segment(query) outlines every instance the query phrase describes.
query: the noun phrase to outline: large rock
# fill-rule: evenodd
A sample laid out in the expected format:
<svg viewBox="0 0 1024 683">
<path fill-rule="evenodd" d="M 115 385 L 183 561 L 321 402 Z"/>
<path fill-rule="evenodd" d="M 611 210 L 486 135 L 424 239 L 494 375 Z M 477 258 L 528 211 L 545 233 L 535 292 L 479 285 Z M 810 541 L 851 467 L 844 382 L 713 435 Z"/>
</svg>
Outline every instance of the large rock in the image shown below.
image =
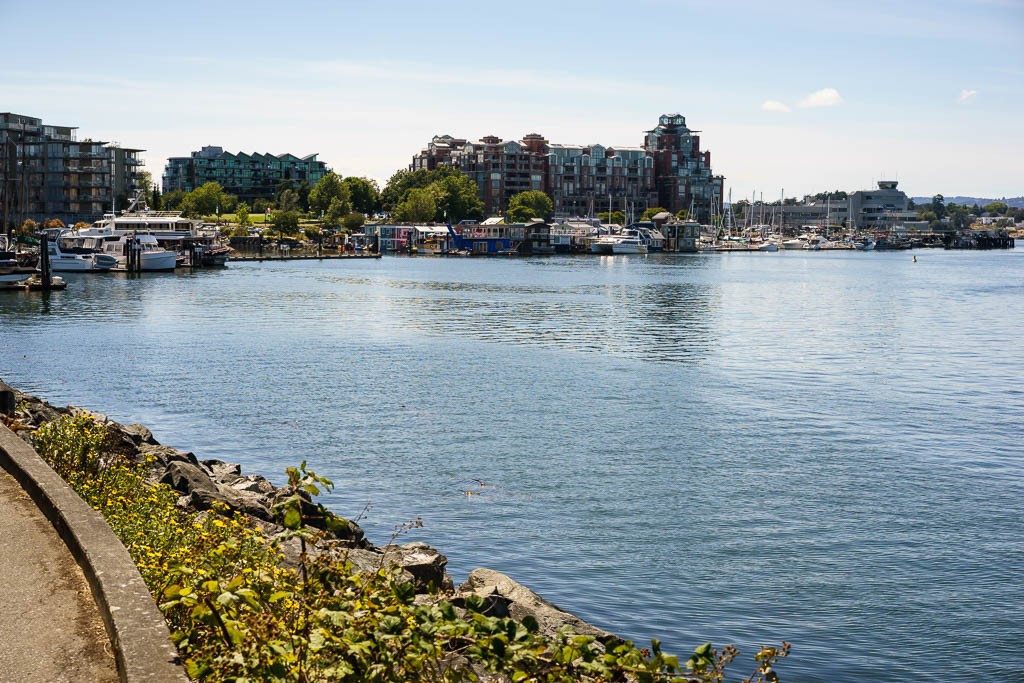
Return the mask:
<svg viewBox="0 0 1024 683">
<path fill-rule="evenodd" d="M 577 634 L 594 636 L 602 641 L 613 639 L 613 635 L 588 623 L 576 616 L 561 609 L 526 587 L 500 572 L 479 567 L 470 573 L 466 582 L 459 587 L 458 594 L 463 598 L 471 594 L 479 595 L 490 603 L 491 613 L 497 616 L 508 616 L 520 623 L 526 616 L 533 616 L 538 623 L 540 633 L 549 638 L 554 637 L 563 626 L 568 626 Z"/>
<path fill-rule="evenodd" d="M 166 484 L 176 491 L 185 494 L 200 493 L 217 494 L 218 490 L 216 485 L 207 473 L 198 466 L 187 461 L 177 460 L 169 463 L 158 483 Z"/>
<path fill-rule="evenodd" d="M 401 579 L 413 584 L 418 593 L 422 593 L 439 590 L 444 591 L 452 590 L 453 582 L 446 572 L 447 558 L 435 549 L 420 541 L 399 546 L 389 546 L 383 549 L 374 547 L 364 548 L 348 548 L 336 550 L 335 554 L 350 562 L 355 570 L 360 573 L 373 573 L 384 567 L 398 567 L 402 570 Z"/>
</svg>

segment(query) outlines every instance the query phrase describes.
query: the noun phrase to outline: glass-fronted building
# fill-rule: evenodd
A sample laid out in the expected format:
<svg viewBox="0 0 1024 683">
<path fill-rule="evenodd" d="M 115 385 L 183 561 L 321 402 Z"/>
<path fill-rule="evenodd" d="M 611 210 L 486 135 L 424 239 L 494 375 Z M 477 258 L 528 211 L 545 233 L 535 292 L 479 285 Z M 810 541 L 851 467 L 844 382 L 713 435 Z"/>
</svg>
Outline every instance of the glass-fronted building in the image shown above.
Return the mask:
<svg viewBox="0 0 1024 683">
<path fill-rule="evenodd" d="M 256 153 L 250 154 L 225 152 L 220 146 L 206 146 L 187 157 L 173 157 L 168 159 L 162 179 L 163 193 L 179 190 L 189 192 L 211 181 L 218 182 L 227 193 L 235 195 L 242 201 L 251 203 L 257 199 L 273 200 L 280 181 L 306 182 L 312 187 L 330 171 L 324 162 L 318 161 L 315 153 L 301 158 L 288 153 L 277 155 Z"/>
<path fill-rule="evenodd" d="M 77 127 L 47 125 L 39 118 L 7 112 L 0 114 L 0 219 L 5 231 L 10 226 L 20 226 L 27 218 L 41 223 L 48 219 L 59 219 L 68 226 L 80 221 L 91 222 L 118 208 L 123 208 L 139 187 L 142 160 L 137 156 L 144 150 L 121 147 L 90 139 L 77 140 Z"/>
</svg>

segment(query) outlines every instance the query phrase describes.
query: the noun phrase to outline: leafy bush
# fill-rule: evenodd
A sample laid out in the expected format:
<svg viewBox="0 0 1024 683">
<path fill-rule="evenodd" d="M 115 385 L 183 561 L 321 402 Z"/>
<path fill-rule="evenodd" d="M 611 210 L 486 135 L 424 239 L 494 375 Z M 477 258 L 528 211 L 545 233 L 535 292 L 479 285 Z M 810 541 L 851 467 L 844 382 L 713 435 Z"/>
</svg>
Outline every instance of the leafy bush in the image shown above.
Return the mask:
<svg viewBox="0 0 1024 683">
<path fill-rule="evenodd" d="M 311 544 L 323 539 L 308 523 L 313 515 L 325 516 L 323 507 L 309 502 L 332 483 L 301 466 L 287 470 L 291 495 L 274 508 L 285 531 L 272 545 L 250 519 L 221 507 L 205 513 L 187 512 L 176 505 L 177 495 L 168 486 L 146 484 L 147 465 L 133 463 L 118 455 L 107 429 L 86 415 L 65 416 L 40 428 L 35 435 L 36 450 L 92 506 L 100 511 L 129 551 L 164 614 L 190 677 L 203 681 L 319 681 L 472 681 L 485 671 L 514 681 L 655 681 L 673 679 L 721 682 L 737 651 L 730 647 L 719 653 L 706 643 L 682 666 L 653 640 L 651 650 L 638 650 L 630 641 L 596 642 L 594 638 L 563 631 L 552 641 L 538 635 L 536 621 L 528 617 L 522 623 L 490 615 L 485 598 L 467 596 L 459 607 L 437 594 L 423 601 L 395 569 L 380 565 L 374 573 L 356 573 L 343 550 L 310 554 Z M 788 652 L 788 643 L 780 649 L 765 648 L 755 657 L 758 669 L 750 680 L 777 681 L 771 666 Z M 302 549 L 298 570 L 283 567 L 278 543 L 298 538 Z"/>
</svg>

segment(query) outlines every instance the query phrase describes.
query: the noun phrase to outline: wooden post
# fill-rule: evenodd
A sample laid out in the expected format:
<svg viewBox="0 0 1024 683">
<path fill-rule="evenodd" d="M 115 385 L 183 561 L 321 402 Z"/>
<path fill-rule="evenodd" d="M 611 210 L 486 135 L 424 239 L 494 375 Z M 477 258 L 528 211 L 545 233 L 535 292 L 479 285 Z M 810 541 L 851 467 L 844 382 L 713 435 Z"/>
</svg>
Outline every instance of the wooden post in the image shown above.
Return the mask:
<svg viewBox="0 0 1024 683">
<path fill-rule="evenodd" d="M 49 235 L 45 232 L 41 232 L 37 235 L 40 239 L 40 260 L 41 284 L 43 291 L 49 291 L 52 286 L 51 266 L 49 258 Z"/>
</svg>

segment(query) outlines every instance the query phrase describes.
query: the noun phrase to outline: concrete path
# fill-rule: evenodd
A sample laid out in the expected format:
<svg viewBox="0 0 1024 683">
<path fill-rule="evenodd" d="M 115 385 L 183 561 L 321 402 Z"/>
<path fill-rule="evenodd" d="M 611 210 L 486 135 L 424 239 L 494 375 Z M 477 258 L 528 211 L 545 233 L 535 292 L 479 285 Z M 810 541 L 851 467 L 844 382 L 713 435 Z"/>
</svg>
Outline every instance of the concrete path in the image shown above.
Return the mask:
<svg viewBox="0 0 1024 683">
<path fill-rule="evenodd" d="M 0 617 L 0 679 L 28 683 L 111 683 L 119 680 L 114 654 L 99 610 L 81 569 L 55 529 L 16 480 L 6 470 L 0 469 Z"/>
</svg>

